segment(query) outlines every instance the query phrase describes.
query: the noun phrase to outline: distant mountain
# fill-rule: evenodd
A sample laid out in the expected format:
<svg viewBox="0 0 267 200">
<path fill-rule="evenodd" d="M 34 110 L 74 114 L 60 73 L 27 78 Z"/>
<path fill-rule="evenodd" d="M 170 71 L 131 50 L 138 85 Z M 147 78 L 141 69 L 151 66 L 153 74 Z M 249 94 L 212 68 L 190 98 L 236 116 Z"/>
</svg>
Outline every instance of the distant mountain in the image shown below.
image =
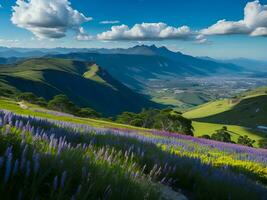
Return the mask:
<svg viewBox="0 0 267 200">
<path fill-rule="evenodd" d="M 231 63 L 242 67 L 247 70 L 252 71 L 259 72 L 267 72 L 267 59 L 266 61 L 251 59 L 243 58 L 225 59 L 216 59 L 209 57 L 199 57 L 199 58 L 211 61 L 223 63 Z"/>
<path fill-rule="evenodd" d="M 205 60 L 183 54 L 179 52 L 173 52 L 164 47 L 157 48 L 156 46 L 150 46 L 140 45 L 142 46 L 137 46 L 127 49 L 115 49 L 109 50 L 105 49 L 97 50 L 97 53 L 75 53 L 55 55 L 50 55 L 50 57 L 54 57 L 86 61 L 95 62 L 105 69 L 114 77 L 128 86 L 135 89 L 141 89 L 148 83 L 149 79 L 161 79 L 182 78 L 190 76 L 212 76 L 225 75 L 223 76 L 242 74 L 243 68 L 233 64 L 228 64 Z"/>
<path fill-rule="evenodd" d="M 9 64 L 14 63 L 22 59 L 22 58 L 11 57 L 7 58 L 1 58 L 0 56 L 0 68 L 1 68 L 3 64 Z"/>
<path fill-rule="evenodd" d="M 95 52 L 95 50 L 94 49 L 72 48 L 52 48 L 48 49 L 44 48 L 16 48 L 0 47 L 0 57 L 5 58 L 13 57 L 22 58 L 35 58 L 44 56 L 48 54 L 50 55 L 59 54 L 65 54 L 73 52 Z"/>
<path fill-rule="evenodd" d="M 262 71 L 267 72 L 267 61 L 256 60 L 243 58 L 235 58 L 237 59 L 233 59 L 225 60 L 225 62 L 227 62 L 232 63 L 243 67 L 249 70 L 258 71 Z"/>
<path fill-rule="evenodd" d="M 0 68 L 0 90 L 6 91 L 8 90 L 26 92 L 32 92 L 39 96 L 50 99 L 55 95 L 63 93 L 67 95 L 73 102 L 82 107 L 88 106 L 108 116 L 118 114 L 124 111 L 138 112 L 143 108 L 154 107 L 158 107 L 158 104 L 152 103 L 143 96 L 134 92 L 116 80 L 106 71 L 92 62 L 85 62 L 70 60 L 47 58 L 40 58 L 38 59 L 30 59 L 11 65 L 5 65 Z"/>
</svg>

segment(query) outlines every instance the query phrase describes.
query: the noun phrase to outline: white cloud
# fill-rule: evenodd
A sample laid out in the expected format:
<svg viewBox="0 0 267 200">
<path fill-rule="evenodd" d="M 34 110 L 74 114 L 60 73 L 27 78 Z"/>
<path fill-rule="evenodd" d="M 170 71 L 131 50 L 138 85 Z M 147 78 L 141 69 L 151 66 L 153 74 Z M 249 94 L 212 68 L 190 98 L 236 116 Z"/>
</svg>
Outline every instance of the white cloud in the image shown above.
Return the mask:
<svg viewBox="0 0 267 200">
<path fill-rule="evenodd" d="M 137 24 L 130 28 L 126 25 L 114 26 L 112 26 L 110 31 L 108 31 L 101 33 L 97 35 L 97 39 L 102 40 L 115 40 L 119 41 L 124 40 L 145 41 L 153 41 L 170 39 L 181 40 L 194 40 L 194 37 L 197 33 L 190 30 L 191 29 L 187 26 L 178 27 L 178 28 L 170 26 L 164 23 L 143 23 L 141 24 Z"/>
<path fill-rule="evenodd" d="M 108 21 L 102 21 L 98 23 L 103 24 L 118 24 L 121 22 L 119 20 L 115 20 L 111 21 L 107 20 Z"/>
<path fill-rule="evenodd" d="M 61 38 L 65 36 L 67 31 L 71 29 L 78 30 L 81 24 L 91 20 L 91 18 L 86 17 L 81 13 L 71 7 L 71 3 L 67 0 L 17 0 L 15 6 L 13 6 L 13 11 L 11 19 L 12 22 L 19 27 L 26 29 L 30 31 L 39 38 Z"/>
<path fill-rule="evenodd" d="M 238 34 L 247 34 L 253 36 L 267 36 L 267 5 L 261 5 L 259 0 L 258 0 L 251 2 L 247 3 L 246 7 L 244 9 L 244 19 L 237 21 L 231 21 L 221 20 L 219 21 L 215 24 L 207 28 L 202 30 L 201 33 L 207 35 L 217 35 Z"/>
<path fill-rule="evenodd" d="M 80 27 L 78 31 L 78 33 L 76 37 L 76 39 L 80 41 L 84 41 L 93 40 L 93 36 L 88 35 L 85 31 L 83 27 Z"/>
<path fill-rule="evenodd" d="M 197 35 L 195 39 L 197 40 L 195 42 L 198 44 L 209 44 L 210 43 L 206 37 L 202 34 L 198 35 Z"/>
</svg>

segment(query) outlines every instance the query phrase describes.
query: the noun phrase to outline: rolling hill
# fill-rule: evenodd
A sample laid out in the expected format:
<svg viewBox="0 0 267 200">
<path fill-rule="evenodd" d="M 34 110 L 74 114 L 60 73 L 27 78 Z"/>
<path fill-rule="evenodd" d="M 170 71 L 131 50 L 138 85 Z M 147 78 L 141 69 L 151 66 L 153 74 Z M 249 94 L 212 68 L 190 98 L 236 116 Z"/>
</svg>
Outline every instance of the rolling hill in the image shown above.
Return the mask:
<svg viewBox="0 0 267 200">
<path fill-rule="evenodd" d="M 246 127 L 257 128 L 257 126 L 266 126 L 267 124 L 267 91 L 266 87 L 262 87 L 254 90 L 248 91 L 232 99 L 226 99 L 214 101 L 200 106 L 192 110 L 185 113 L 184 116 L 195 120 L 201 122 L 206 122 L 222 124 L 228 124 L 245 126 Z"/>
<path fill-rule="evenodd" d="M 91 107 L 107 116 L 115 115 L 125 111 L 137 112 L 146 107 L 156 107 L 159 105 L 151 102 L 141 95 L 134 92 L 111 76 L 108 72 L 92 62 L 86 62 L 49 58 L 41 58 L 39 59 L 30 59 L 11 65 L 5 65 L 0 68 L 0 89 L 4 90 L 5 92 L 10 91 L 32 92 L 38 96 L 44 97 L 46 100 L 50 99 L 55 95 L 63 93 L 69 97 L 73 102 L 82 107 Z"/>
</svg>

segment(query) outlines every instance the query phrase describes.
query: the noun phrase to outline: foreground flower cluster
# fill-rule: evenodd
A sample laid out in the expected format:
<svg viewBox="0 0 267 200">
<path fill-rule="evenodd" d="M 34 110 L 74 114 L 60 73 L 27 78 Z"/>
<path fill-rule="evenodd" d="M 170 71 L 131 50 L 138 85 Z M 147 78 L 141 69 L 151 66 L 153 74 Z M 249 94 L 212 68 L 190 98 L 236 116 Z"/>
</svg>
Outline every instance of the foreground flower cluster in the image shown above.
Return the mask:
<svg viewBox="0 0 267 200">
<path fill-rule="evenodd" d="M 232 144 L 228 144 L 171 133 L 158 131 L 147 131 L 139 132 L 131 130 L 95 128 L 84 125 L 15 115 L 9 112 L 0 111 L 0 191 L 2 199 L 117 199 L 165 199 L 162 189 L 162 185 L 167 185 L 176 190 L 180 190 L 198 199 L 267 199 L 267 150 L 249 148 Z"/>
</svg>

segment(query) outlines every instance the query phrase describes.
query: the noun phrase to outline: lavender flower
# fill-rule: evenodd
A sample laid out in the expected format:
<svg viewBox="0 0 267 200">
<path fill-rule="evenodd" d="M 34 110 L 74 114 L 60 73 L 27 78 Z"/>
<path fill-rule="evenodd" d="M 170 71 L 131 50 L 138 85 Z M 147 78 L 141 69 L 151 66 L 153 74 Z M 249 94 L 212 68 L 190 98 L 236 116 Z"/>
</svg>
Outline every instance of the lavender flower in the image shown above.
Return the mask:
<svg viewBox="0 0 267 200">
<path fill-rule="evenodd" d="M 19 161 L 20 160 L 16 159 L 13 170 L 13 175 L 16 175 L 18 172 L 19 165 Z"/>
<path fill-rule="evenodd" d="M 60 186 L 62 190 L 64 188 L 67 175 L 67 173 L 68 172 L 64 171 L 61 177 L 61 181 Z"/>
<path fill-rule="evenodd" d="M 56 191 L 58 187 L 58 177 L 56 176 L 53 181 L 53 187 L 54 191 Z"/>
<path fill-rule="evenodd" d="M 10 153 L 7 158 L 6 163 L 5 173 L 4 178 L 4 182 L 7 183 L 9 179 L 12 168 L 12 157 L 13 157 L 12 153 Z"/>
</svg>

